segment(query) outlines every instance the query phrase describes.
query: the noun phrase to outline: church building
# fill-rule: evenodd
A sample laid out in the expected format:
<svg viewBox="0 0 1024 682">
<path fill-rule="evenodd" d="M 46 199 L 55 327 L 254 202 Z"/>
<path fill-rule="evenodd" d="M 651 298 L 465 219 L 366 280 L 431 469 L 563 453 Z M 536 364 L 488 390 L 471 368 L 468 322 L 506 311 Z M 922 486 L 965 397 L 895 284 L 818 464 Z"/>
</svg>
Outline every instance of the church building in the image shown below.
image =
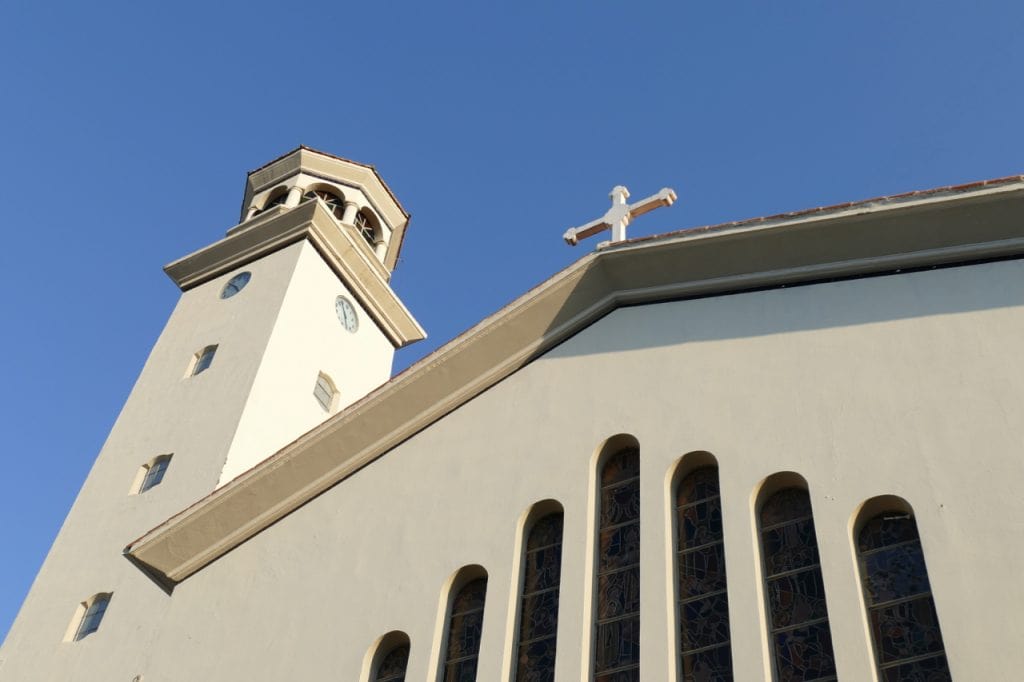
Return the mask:
<svg viewBox="0 0 1024 682">
<path fill-rule="evenodd" d="M 631 218 L 675 200 L 671 189 L 632 204 L 620 187 L 605 218 L 565 234 L 582 251 L 580 259 L 393 378 L 393 352 L 426 336 L 389 284 L 410 216 L 374 167 L 301 147 L 248 174 L 240 222 L 214 243 L 165 266 L 182 293 L 43 565 L 0 652 L 2 682 L 280 682 L 294 680 L 361 682 L 996 682 L 1021 680 L 1024 542 L 1024 366 L 1024 175 L 632 239 L 624 231 Z"/>
</svg>

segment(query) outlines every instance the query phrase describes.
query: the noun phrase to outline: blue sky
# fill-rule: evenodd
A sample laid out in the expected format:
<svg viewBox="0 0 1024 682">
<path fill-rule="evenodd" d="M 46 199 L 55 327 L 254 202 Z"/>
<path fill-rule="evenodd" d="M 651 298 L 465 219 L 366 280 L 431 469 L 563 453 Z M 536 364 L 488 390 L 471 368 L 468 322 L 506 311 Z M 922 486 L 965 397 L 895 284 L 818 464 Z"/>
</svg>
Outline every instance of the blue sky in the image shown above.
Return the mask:
<svg viewBox="0 0 1024 682">
<path fill-rule="evenodd" d="M 372 3 L 35 3 L 11 0 L 0 24 L 0 223 L 5 244 L 0 254 L 5 372 L 0 520 L 6 547 L 0 567 L 0 635 L 5 633 L 178 295 L 160 266 L 221 237 L 237 221 L 245 173 L 301 143 L 376 166 L 413 216 L 393 286 L 431 336 L 397 355 L 397 371 L 592 249 L 593 242 L 571 249 L 559 239 L 564 230 L 602 215 L 611 186 L 625 183 L 638 198 L 670 185 L 680 200 L 633 223 L 633 236 L 1024 172 L 1024 96 L 1018 73 L 1024 58 L 1024 6 L 1013 2 L 740 0 L 734 2 L 426 3 L 383 1 Z"/>
</svg>

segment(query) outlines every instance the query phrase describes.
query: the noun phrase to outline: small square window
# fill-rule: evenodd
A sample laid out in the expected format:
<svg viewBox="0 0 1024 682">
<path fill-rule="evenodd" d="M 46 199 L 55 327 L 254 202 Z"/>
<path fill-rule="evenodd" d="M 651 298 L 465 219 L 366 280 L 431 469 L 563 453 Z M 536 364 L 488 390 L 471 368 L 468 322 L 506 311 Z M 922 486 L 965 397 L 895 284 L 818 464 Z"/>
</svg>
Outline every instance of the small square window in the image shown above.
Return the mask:
<svg viewBox="0 0 1024 682">
<path fill-rule="evenodd" d="M 313 394 L 320 405 L 325 411 L 330 412 L 334 405 L 336 395 L 337 391 L 329 377 L 322 373 L 320 373 L 314 388 Z"/>
<path fill-rule="evenodd" d="M 106 612 L 112 593 L 100 593 L 83 602 L 76 614 L 78 621 L 74 624 L 74 633 L 68 640 L 78 641 L 97 631 Z"/>
<path fill-rule="evenodd" d="M 204 348 L 194 356 L 192 370 L 190 374 L 192 376 L 197 375 L 208 369 L 211 365 L 218 347 L 217 345 L 211 345 Z"/>
<path fill-rule="evenodd" d="M 141 484 L 137 492 L 142 493 L 160 484 L 169 465 L 171 455 L 163 455 L 158 457 L 151 463 L 144 467 L 145 474 Z"/>
</svg>

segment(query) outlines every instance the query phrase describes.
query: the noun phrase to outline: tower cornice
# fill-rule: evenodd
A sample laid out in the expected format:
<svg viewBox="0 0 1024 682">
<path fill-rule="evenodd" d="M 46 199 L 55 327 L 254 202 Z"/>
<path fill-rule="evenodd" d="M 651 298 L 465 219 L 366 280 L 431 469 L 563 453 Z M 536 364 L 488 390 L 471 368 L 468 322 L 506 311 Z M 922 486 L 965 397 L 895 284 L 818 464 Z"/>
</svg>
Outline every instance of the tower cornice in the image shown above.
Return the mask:
<svg viewBox="0 0 1024 682">
<path fill-rule="evenodd" d="M 183 292 L 298 241 L 309 240 L 324 260 L 357 298 L 394 346 L 399 348 L 427 337 L 425 332 L 387 283 L 387 272 L 358 235 L 351 230 L 344 230 L 319 201 L 306 201 L 294 209 L 269 211 L 230 231 L 227 237 L 164 266 L 164 270 Z"/>
</svg>

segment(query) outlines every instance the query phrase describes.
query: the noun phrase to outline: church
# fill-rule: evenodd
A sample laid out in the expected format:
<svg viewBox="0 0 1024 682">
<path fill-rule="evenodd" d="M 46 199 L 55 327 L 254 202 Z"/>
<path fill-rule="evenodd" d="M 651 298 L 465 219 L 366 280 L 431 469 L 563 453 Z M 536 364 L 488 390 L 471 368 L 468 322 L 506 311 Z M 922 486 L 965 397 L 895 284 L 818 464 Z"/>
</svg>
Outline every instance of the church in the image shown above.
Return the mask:
<svg viewBox="0 0 1024 682">
<path fill-rule="evenodd" d="M 217 241 L 164 267 L 182 292 L 0 650 L 0 680 L 15 682 L 137 682 L 335 680 L 350 682 L 793 682 L 1012 682 L 1022 677 L 1023 521 L 1024 368 L 1024 175 L 632 239 L 624 233 L 630 219 L 675 199 L 670 189 L 635 203 L 618 187 L 606 217 L 565 235 L 580 244 L 581 258 L 393 378 L 392 353 L 426 334 L 389 285 L 410 216 L 374 167 L 301 147 L 248 174 L 240 222 Z"/>
</svg>

